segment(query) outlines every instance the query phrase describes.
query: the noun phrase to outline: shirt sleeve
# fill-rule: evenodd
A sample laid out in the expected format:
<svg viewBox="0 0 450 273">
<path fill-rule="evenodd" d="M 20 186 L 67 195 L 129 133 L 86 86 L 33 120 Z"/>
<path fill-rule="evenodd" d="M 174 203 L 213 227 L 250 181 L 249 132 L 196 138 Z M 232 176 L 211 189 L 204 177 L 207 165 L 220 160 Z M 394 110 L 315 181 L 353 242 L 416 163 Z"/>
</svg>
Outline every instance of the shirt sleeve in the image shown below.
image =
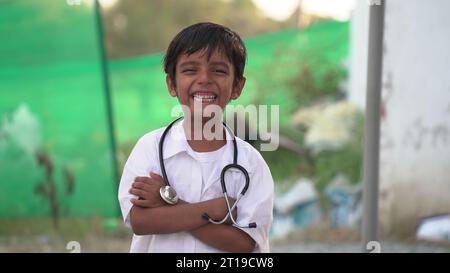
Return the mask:
<svg viewBox="0 0 450 273">
<path fill-rule="evenodd" d="M 136 176 L 149 176 L 150 172 L 158 172 L 158 163 L 156 155 L 156 151 L 154 143 L 155 135 L 151 133 L 149 133 L 140 138 L 133 149 L 124 167 L 119 186 L 118 194 L 118 198 L 123 219 L 126 226 L 131 227 L 130 218 L 129 214 L 132 207 L 131 199 L 137 197 L 129 193 L 129 191 Z"/>
<path fill-rule="evenodd" d="M 250 181 L 249 187 L 246 193 L 237 204 L 238 211 L 237 223 L 242 226 L 248 226 L 249 223 L 255 222 L 257 226 L 256 228 L 240 228 L 245 232 L 251 236 L 255 240 L 256 244 L 254 252 L 270 252 L 269 243 L 269 236 L 270 228 L 272 223 L 273 215 L 274 182 L 268 166 L 260 154 L 255 151 L 257 154 L 257 158 L 256 162 L 251 163 L 251 166 L 256 166 L 253 171 L 249 173 Z"/>
</svg>

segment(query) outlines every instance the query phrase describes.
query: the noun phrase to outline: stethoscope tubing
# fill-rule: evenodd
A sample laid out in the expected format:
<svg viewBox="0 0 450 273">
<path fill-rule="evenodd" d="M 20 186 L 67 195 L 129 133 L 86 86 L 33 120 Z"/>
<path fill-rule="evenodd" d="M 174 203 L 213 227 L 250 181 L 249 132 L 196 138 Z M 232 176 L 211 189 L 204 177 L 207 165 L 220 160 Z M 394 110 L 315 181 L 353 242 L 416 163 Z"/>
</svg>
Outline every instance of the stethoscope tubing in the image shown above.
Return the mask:
<svg viewBox="0 0 450 273">
<path fill-rule="evenodd" d="M 223 224 L 229 217 L 234 225 L 232 226 L 243 228 L 256 228 L 256 223 L 251 223 L 247 226 L 238 225 L 232 214 L 232 212 L 236 207 L 239 201 L 245 194 L 249 187 L 250 180 L 249 175 L 246 169 L 237 163 L 238 153 L 236 138 L 230 128 L 229 128 L 224 121 L 223 124 L 226 129 L 233 137 L 233 144 L 234 150 L 233 159 L 233 163 L 225 166 L 222 170 L 220 180 L 223 193 L 226 203 L 228 212 L 221 221 L 213 220 L 206 212 L 202 216 L 203 218 L 213 224 Z M 230 208 L 230 203 L 228 198 L 225 180 L 225 175 L 226 171 L 231 168 L 235 168 L 242 172 L 245 178 L 245 183 L 244 187 L 235 203 Z M 184 117 L 179 117 L 170 123 L 165 130 L 162 135 L 159 142 L 159 151 L 160 167 L 164 182 L 167 187 L 171 187 L 165 168 L 164 164 L 163 155 L 163 146 L 165 138 L 170 129 L 175 123 Z"/>
</svg>

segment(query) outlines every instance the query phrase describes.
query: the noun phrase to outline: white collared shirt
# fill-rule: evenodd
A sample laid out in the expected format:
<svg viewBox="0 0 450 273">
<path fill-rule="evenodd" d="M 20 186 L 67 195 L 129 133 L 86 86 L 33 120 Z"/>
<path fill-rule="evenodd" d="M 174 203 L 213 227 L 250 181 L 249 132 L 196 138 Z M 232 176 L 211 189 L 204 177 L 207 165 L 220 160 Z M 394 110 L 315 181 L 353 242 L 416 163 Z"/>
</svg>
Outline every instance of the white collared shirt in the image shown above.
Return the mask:
<svg viewBox="0 0 450 273">
<path fill-rule="evenodd" d="M 229 140 L 225 146 L 218 150 L 210 153 L 195 153 L 190 147 L 186 140 L 181 122 L 176 122 L 168 133 L 164 142 L 163 154 L 166 172 L 169 180 L 180 198 L 190 203 L 194 203 L 208 200 L 223 196 L 220 180 L 220 175 L 223 167 L 233 162 L 233 142 Z M 274 185 L 271 173 L 266 163 L 258 151 L 245 141 L 236 137 L 238 152 L 238 164 L 242 165 L 249 173 L 250 183 L 248 190 L 237 204 L 238 210 L 237 224 L 244 226 L 256 221 L 257 228 L 242 228 L 242 230 L 251 236 L 256 242 L 255 252 L 269 252 L 269 232 L 272 220 Z M 136 197 L 128 192 L 136 176 L 149 176 L 150 171 L 161 175 L 158 151 L 159 141 L 165 127 L 146 134 L 141 137 L 133 149 L 125 165 L 120 183 L 118 195 L 123 218 L 126 225 L 130 226 L 131 199 Z M 187 232 L 179 232 L 170 234 L 160 234 L 139 236 L 133 235 L 130 252 L 221 252 L 220 250 L 205 244 Z M 237 170 L 231 168 L 225 175 L 228 196 L 236 199 L 244 186 L 245 182 L 244 175 Z M 232 138 L 227 131 L 227 140 Z"/>
</svg>

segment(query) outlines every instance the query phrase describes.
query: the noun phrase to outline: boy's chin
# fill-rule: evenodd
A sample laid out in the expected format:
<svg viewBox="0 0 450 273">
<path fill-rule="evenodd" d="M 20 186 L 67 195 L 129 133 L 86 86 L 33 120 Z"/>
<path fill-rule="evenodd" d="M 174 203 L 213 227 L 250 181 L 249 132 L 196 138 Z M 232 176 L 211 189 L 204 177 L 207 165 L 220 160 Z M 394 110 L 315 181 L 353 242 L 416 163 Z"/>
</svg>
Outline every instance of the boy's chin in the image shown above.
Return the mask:
<svg viewBox="0 0 450 273">
<path fill-rule="evenodd" d="M 210 119 L 216 116 L 218 116 L 222 117 L 223 115 L 223 108 L 216 104 L 208 104 L 206 105 L 201 106 L 197 105 L 193 105 L 196 107 L 190 107 L 190 116 L 205 119 Z"/>
</svg>

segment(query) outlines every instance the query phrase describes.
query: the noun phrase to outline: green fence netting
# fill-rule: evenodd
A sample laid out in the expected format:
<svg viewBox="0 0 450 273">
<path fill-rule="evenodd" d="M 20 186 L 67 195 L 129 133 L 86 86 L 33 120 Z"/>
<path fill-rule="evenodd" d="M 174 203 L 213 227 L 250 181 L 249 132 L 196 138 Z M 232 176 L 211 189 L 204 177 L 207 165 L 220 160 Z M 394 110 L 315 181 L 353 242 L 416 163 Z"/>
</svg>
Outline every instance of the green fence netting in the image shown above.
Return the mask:
<svg viewBox="0 0 450 273">
<path fill-rule="evenodd" d="M 298 71 L 303 60 L 307 60 L 311 65 L 311 70 L 315 77 L 320 78 L 330 64 L 341 66 L 348 53 L 348 22 L 327 21 L 315 25 L 302 31 L 295 29 L 261 35 L 244 39 L 248 52 L 248 60 L 245 73 L 247 79 L 245 87 L 240 98 L 232 103 L 236 105 L 245 105 L 256 102 L 269 105 L 280 105 L 280 122 L 282 126 L 289 123 L 290 114 L 299 104 L 290 97 L 291 88 L 287 83 Z M 165 82 L 165 75 L 162 68 L 163 54 L 155 54 L 110 62 L 110 71 L 113 96 L 113 104 L 119 144 L 127 146 L 134 144 L 137 138 L 150 130 L 158 128 L 165 125 L 173 119 L 170 115 L 170 111 L 177 103 L 176 99 L 169 96 Z M 262 101 L 258 99 L 262 97 L 266 98 Z"/>
<path fill-rule="evenodd" d="M 108 124 L 107 103 L 102 75 L 101 56 L 93 1 L 80 1 L 82 5 L 68 5 L 78 1 L 58 1 L 16 0 L 12 1 L 0 1 L 0 132 L 0 217 L 50 216 L 56 214 L 60 216 L 118 216 L 117 189 Z M 348 53 L 348 23 L 332 22 L 322 22 L 302 31 L 294 29 L 244 39 L 248 49 L 248 62 L 246 70 L 247 83 L 241 98 L 233 103 L 245 105 L 249 103 L 280 104 L 280 120 L 281 126 L 289 123 L 289 115 L 299 104 L 290 97 L 290 91 L 286 81 L 297 73 L 302 58 L 315 56 L 311 66 L 315 76 L 319 77 L 323 69 L 323 62 L 341 63 Z M 109 74 L 120 171 L 131 148 L 140 136 L 149 131 L 165 125 L 172 119 L 169 112 L 178 102 L 168 95 L 162 68 L 162 53 L 109 62 Z"/>
<path fill-rule="evenodd" d="M 0 217 L 53 216 L 57 217 L 72 216 L 116 216 L 118 211 L 115 198 L 117 183 L 114 178 L 114 172 L 108 126 L 104 85 L 102 78 L 101 60 L 94 1 L 83 1 L 81 5 L 69 5 L 67 1 L 16 1 L 0 1 L 0 120 Z"/>
</svg>

